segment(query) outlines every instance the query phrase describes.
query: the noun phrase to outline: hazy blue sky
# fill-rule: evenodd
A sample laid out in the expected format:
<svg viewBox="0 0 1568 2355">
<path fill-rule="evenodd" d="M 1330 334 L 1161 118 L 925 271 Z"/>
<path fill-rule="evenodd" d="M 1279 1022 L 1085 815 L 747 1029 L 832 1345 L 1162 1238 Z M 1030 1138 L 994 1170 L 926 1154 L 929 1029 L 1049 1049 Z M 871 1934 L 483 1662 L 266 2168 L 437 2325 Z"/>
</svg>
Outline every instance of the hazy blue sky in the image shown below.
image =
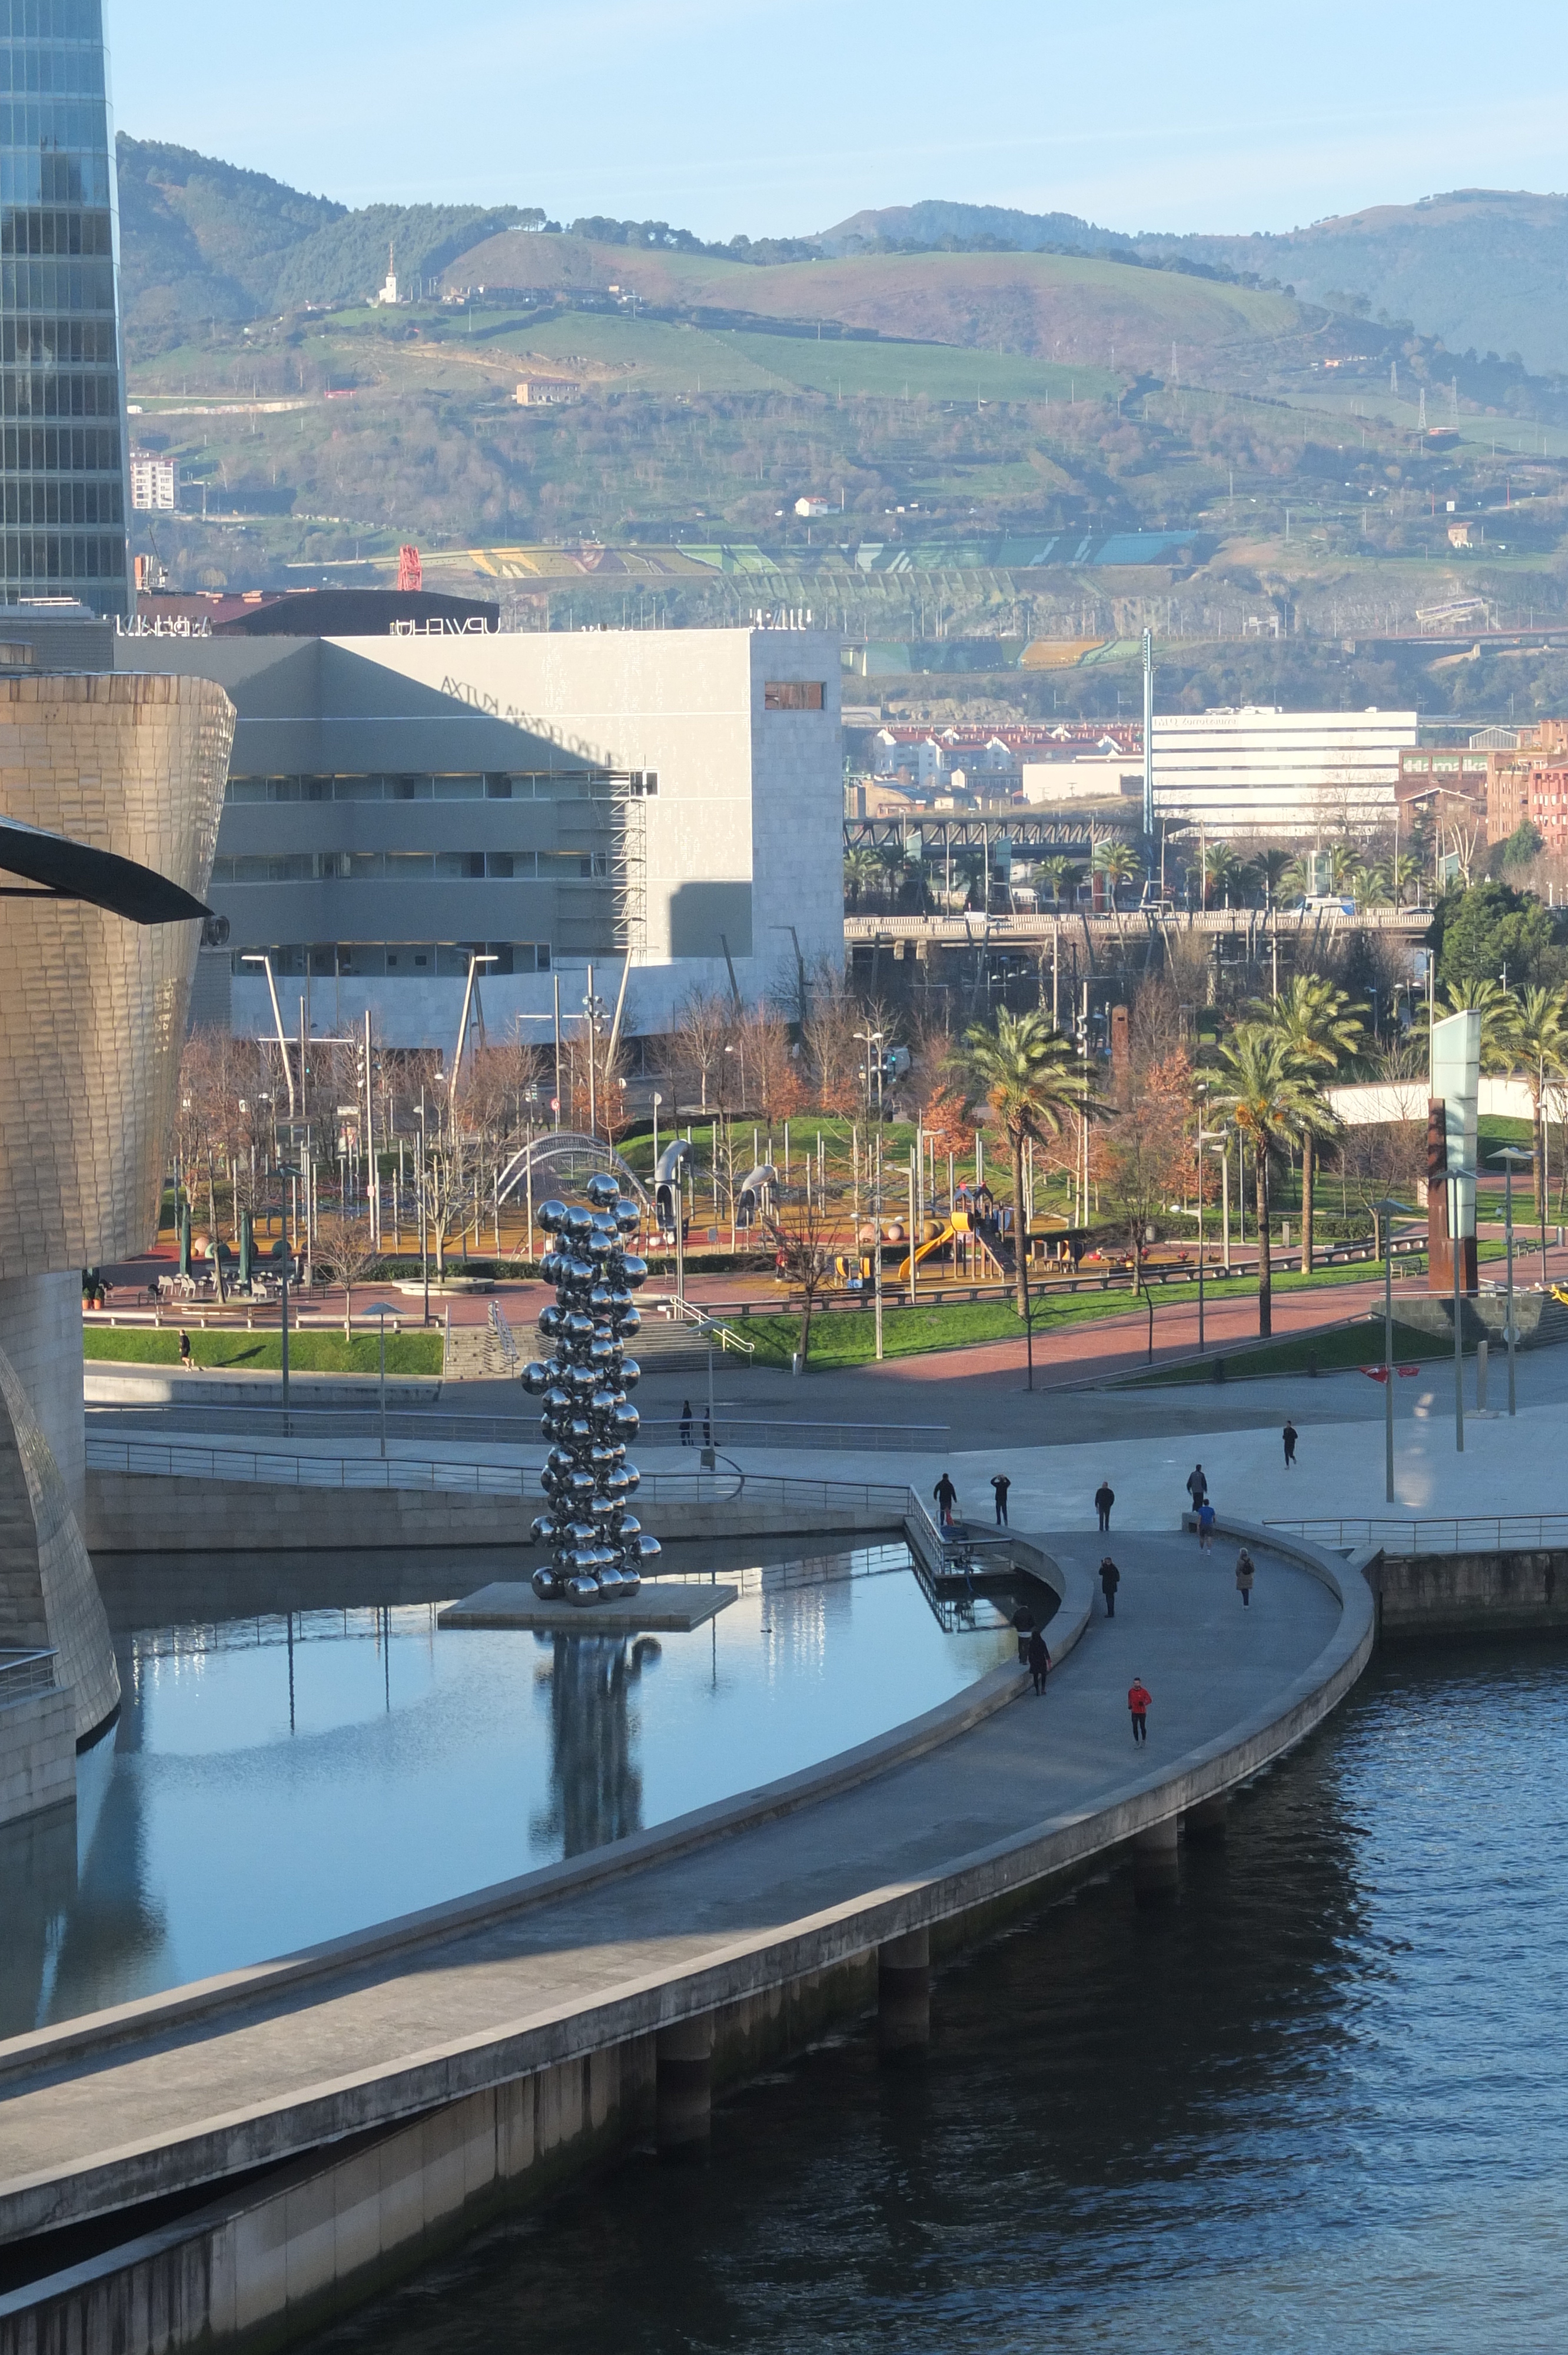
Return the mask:
<svg viewBox="0 0 1568 2355">
<path fill-rule="evenodd" d="M 706 236 L 813 231 L 861 208 L 938 197 L 1078 212 L 1116 229 L 1269 229 L 1463 186 L 1562 189 L 1568 49 L 1562 0 L 1514 0 L 1493 18 L 1446 0 L 1395 8 L 1383 0 L 1315 0 L 1283 10 L 1202 0 L 1125 0 L 1115 9 L 1082 0 L 993 0 L 987 7 L 885 0 L 576 0 L 545 8 L 534 0 L 273 0 L 232 9 L 207 0 L 107 0 L 120 127 L 185 144 L 352 204 L 386 199 L 537 203 L 562 219 L 585 211 L 666 218 Z"/>
</svg>

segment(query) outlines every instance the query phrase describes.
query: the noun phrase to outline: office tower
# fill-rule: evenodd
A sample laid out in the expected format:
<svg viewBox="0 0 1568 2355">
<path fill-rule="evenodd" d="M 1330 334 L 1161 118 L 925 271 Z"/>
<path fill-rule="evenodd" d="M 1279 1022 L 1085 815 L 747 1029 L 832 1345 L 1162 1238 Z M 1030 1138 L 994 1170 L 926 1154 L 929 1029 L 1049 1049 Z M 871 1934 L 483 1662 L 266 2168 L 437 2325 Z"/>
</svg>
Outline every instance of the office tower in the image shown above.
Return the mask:
<svg viewBox="0 0 1568 2355">
<path fill-rule="evenodd" d="M 117 199 L 101 0 L 0 0 L 0 603 L 70 595 L 105 615 L 128 612 L 124 429 L 118 303 Z"/>
</svg>

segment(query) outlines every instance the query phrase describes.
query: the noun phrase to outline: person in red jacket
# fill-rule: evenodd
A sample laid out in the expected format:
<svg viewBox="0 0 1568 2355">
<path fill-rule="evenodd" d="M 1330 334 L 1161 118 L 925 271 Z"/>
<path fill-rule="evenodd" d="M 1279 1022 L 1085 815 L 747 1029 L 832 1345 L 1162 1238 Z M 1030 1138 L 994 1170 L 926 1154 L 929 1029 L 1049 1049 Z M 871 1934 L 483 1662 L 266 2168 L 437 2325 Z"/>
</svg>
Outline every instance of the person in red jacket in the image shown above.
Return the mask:
<svg viewBox="0 0 1568 2355">
<path fill-rule="evenodd" d="M 1147 1742 L 1146 1714 L 1153 1698 L 1139 1678 L 1136 1676 L 1127 1696 L 1135 1743 Z"/>
</svg>

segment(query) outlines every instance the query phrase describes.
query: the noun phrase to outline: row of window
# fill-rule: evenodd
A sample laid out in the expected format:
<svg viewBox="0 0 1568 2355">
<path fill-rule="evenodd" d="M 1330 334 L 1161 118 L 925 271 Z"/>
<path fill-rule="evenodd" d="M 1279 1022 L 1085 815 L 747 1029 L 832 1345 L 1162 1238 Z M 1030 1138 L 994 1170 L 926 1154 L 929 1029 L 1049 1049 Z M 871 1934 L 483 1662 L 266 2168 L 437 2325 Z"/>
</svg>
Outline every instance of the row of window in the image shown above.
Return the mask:
<svg viewBox="0 0 1568 2355">
<path fill-rule="evenodd" d="M 567 776 L 560 772 L 534 774 L 478 773 L 230 777 L 225 798 L 234 804 L 313 803 L 332 801 L 376 802 L 508 800 L 553 800 L 563 783 L 583 783 L 585 775 Z"/>
<path fill-rule="evenodd" d="M 74 41 L 98 43 L 103 38 L 101 0 L 0 0 L 0 37 L 18 41 Z"/>
<path fill-rule="evenodd" d="M 467 977 L 473 954 L 482 954 L 495 959 L 482 969 L 482 974 L 503 975 L 550 971 L 552 952 L 547 943 L 478 942 L 450 943 L 334 943 L 276 946 L 268 951 L 275 978 L 311 976 L 321 977 Z M 247 952 L 236 952 L 231 962 L 235 975 L 253 979 L 262 976 L 260 964 L 247 962 Z"/>
<path fill-rule="evenodd" d="M 0 472 L 23 474 L 94 472 L 121 474 L 121 433 L 117 428 L 99 427 L 67 428 L 33 426 L 8 426 L 0 431 Z"/>
<path fill-rule="evenodd" d="M 55 313 L 98 313 L 111 316 L 114 311 L 114 270 L 110 261 L 6 260 L 0 262 L 0 303 L 5 310 Z"/>
<path fill-rule="evenodd" d="M 119 480 L 88 483 L 63 481 L 0 481 L 0 521 L 12 526 L 119 525 L 123 523 L 123 489 Z"/>
<path fill-rule="evenodd" d="M 106 148 L 100 152 L 76 155 L 47 151 L 0 153 L 0 205 L 78 204 L 101 208 L 111 204 L 110 162 Z M 5 0 L 0 0 L 0 26 L 3 22 Z"/>
<path fill-rule="evenodd" d="M 0 217 L 0 255 L 112 258 L 112 221 L 108 210 L 26 208 L 7 208 Z M 0 81 L 3 85 L 4 61 L 0 55 Z"/>
<path fill-rule="evenodd" d="M 98 45 L 59 48 L 6 43 L 0 50 L 0 93 L 24 95 L 102 98 L 105 92 L 105 59 Z"/>
<path fill-rule="evenodd" d="M 111 319 L 7 318 L 0 322 L 0 364 L 10 366 L 114 366 L 118 359 L 115 323 Z"/>
<path fill-rule="evenodd" d="M 607 853 L 578 853 L 390 850 L 367 852 L 325 851 L 217 858 L 211 877 L 214 886 L 336 880 L 410 881 L 427 879 L 490 879 L 564 881 L 609 879 Z"/>
<path fill-rule="evenodd" d="M 0 593 L 13 583 L 34 583 L 43 581 L 122 581 L 126 568 L 124 535 L 110 537 L 0 534 Z"/>
<path fill-rule="evenodd" d="M 120 409 L 118 376 L 113 374 L 62 375 L 50 371 L 0 370 L 0 415 L 9 418 L 94 417 L 118 419 Z"/>
<path fill-rule="evenodd" d="M 90 155 L 107 150 L 107 109 L 102 100 L 80 101 L 42 99 L 35 101 L 12 101 L 0 103 L 0 145 L 10 147 L 83 151 Z"/>
</svg>

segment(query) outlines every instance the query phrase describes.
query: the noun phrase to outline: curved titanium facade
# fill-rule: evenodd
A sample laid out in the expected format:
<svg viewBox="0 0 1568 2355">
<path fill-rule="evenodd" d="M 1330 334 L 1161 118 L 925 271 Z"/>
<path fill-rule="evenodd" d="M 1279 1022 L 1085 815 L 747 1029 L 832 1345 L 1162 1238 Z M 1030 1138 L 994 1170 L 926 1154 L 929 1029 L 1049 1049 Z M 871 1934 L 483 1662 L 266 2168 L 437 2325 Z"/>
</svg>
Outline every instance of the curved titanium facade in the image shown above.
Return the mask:
<svg viewBox="0 0 1568 2355">
<path fill-rule="evenodd" d="M 82 903 L 44 898 L 0 900 L 0 1281 L 80 1268 L 141 1252 L 154 1231 L 200 927 L 195 922 L 142 927 Z M 234 710 L 220 687 L 201 679 L 121 675 L 0 677 L 0 810 L 22 822 L 134 858 L 202 897 L 209 878 L 232 737 Z"/>
<path fill-rule="evenodd" d="M 0 0 L 0 602 L 69 592 L 106 616 L 128 613 L 126 451 L 117 301 L 118 228 L 112 125 L 101 0 Z"/>
</svg>

